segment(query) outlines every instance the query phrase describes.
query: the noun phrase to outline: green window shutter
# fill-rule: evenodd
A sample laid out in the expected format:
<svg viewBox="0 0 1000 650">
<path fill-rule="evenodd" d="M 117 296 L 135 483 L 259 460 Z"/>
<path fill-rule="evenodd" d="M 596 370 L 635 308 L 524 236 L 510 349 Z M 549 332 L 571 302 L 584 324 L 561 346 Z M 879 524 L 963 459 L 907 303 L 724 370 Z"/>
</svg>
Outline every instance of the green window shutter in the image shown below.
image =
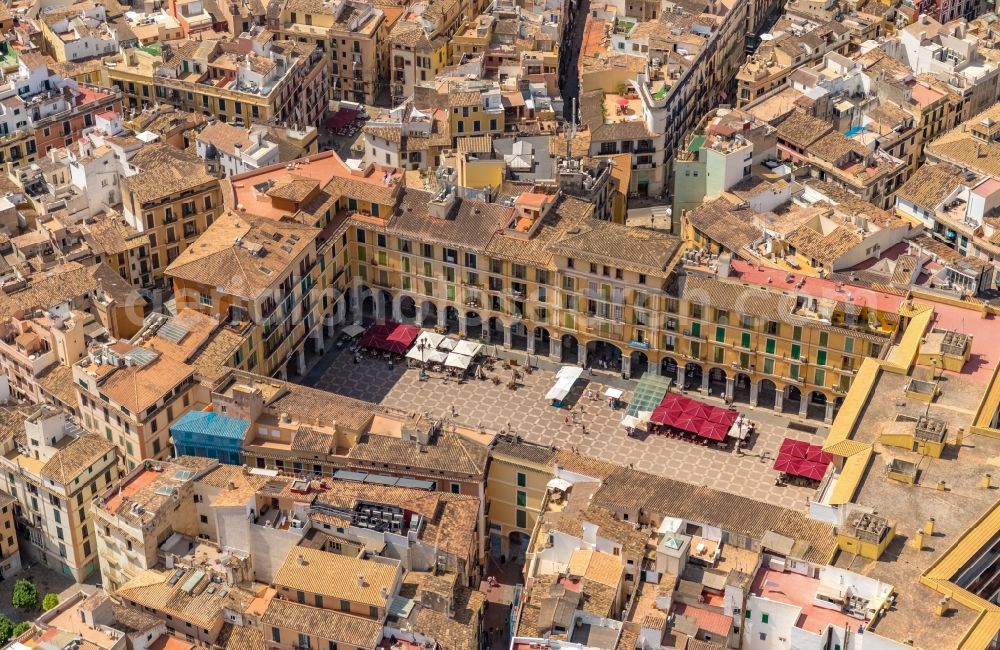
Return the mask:
<svg viewBox="0 0 1000 650">
<path fill-rule="evenodd" d="M 774 354 L 776 347 L 776 339 L 766 339 L 766 354 Z"/>
<path fill-rule="evenodd" d="M 720 343 L 724 343 L 726 338 L 726 331 L 724 327 L 717 327 L 716 330 L 715 340 Z"/>
<path fill-rule="evenodd" d="M 816 361 L 817 365 L 824 366 L 827 364 L 827 350 L 818 350 L 817 353 L 817 357 Z"/>
<path fill-rule="evenodd" d="M 749 348 L 751 344 L 751 336 L 749 332 L 743 332 L 741 335 L 741 346 L 744 348 Z"/>
<path fill-rule="evenodd" d="M 792 359 L 797 361 L 801 355 L 801 346 L 797 344 L 793 344 L 791 347 L 791 351 L 790 356 Z"/>
</svg>

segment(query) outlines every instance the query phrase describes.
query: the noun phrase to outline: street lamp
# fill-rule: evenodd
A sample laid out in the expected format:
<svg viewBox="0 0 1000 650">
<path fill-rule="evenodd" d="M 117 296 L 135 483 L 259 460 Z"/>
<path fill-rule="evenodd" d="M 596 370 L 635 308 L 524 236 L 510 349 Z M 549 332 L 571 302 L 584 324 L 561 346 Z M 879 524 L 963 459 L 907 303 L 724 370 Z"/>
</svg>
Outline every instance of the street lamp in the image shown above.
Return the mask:
<svg viewBox="0 0 1000 650">
<path fill-rule="evenodd" d="M 429 348 L 430 346 L 429 342 L 425 339 L 421 339 L 418 343 L 417 346 L 421 353 L 421 368 L 419 372 L 419 379 L 422 381 L 426 379 L 427 377 L 425 370 L 425 366 L 426 362 L 425 357 L 425 350 Z"/>
</svg>

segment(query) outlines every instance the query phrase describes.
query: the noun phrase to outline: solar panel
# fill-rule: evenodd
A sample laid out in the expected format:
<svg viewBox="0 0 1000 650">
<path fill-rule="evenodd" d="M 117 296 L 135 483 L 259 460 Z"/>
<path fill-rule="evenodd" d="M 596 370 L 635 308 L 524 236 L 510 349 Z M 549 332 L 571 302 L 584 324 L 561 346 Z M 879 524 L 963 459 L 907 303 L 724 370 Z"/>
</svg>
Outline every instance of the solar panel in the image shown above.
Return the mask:
<svg viewBox="0 0 1000 650">
<path fill-rule="evenodd" d="M 414 606 L 414 601 L 410 599 L 399 596 L 393 596 L 390 602 L 388 614 L 399 619 L 403 619 L 408 617 Z"/>
<path fill-rule="evenodd" d="M 86 433 L 86 430 L 74 422 L 68 421 L 64 426 L 64 431 L 66 435 L 72 437 L 77 438 L 81 436 Z"/>
<path fill-rule="evenodd" d="M 347 470 L 339 470 L 334 473 L 333 478 L 339 480 L 365 481 L 364 480 L 367 474 L 362 472 L 355 472 Z"/>
<path fill-rule="evenodd" d="M 127 358 L 131 360 L 136 364 L 144 366 L 156 360 L 158 356 L 155 352 L 142 348 L 134 348 L 124 355 Z"/>
<path fill-rule="evenodd" d="M 436 484 L 432 481 L 413 479 L 411 478 L 399 478 L 396 484 L 398 487 L 402 487 L 414 489 L 433 490 Z"/>
<path fill-rule="evenodd" d="M 383 475 L 369 474 L 364 478 L 364 483 L 386 485 L 396 485 L 398 480 L 396 477 L 387 476 Z"/>
<path fill-rule="evenodd" d="M 158 335 L 166 339 L 175 343 L 179 343 L 189 332 L 187 328 L 172 321 L 169 321 L 160 328 L 157 332 Z"/>
</svg>

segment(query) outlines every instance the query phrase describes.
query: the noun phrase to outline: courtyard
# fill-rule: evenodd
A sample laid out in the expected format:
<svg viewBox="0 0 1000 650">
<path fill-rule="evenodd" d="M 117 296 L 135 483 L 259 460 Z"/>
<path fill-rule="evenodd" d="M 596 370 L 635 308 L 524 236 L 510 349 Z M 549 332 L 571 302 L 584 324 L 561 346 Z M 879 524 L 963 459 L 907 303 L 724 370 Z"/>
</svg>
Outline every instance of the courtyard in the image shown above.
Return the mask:
<svg viewBox="0 0 1000 650">
<path fill-rule="evenodd" d="M 636 381 L 624 380 L 618 374 L 585 371 L 567 402 L 571 408 L 554 408 L 543 397 L 555 380 L 554 366 L 546 362 L 529 374 L 523 366 L 517 368 L 521 376 L 517 389 L 509 389 L 510 370 L 498 363 L 493 374 L 502 381 L 470 379 L 462 382 L 433 373 L 421 382 L 419 370 L 377 359 L 362 359 L 357 363 L 347 348 L 332 347 L 300 381 L 313 387 L 407 411 L 420 412 L 495 431 L 507 430 L 530 442 L 572 450 L 608 462 L 744 496 L 803 512 L 815 489 L 808 487 L 774 485 L 777 474 L 771 467 L 783 439 L 789 437 L 820 445 L 828 430 L 821 424 L 739 404 L 741 413 L 757 423 L 757 433 L 741 453 L 657 435 L 627 436 L 620 423 L 625 411 L 612 409 L 603 395 L 606 385 L 623 389 L 626 404 Z M 719 406 L 723 401 L 689 392 L 691 396 Z M 587 398 L 588 390 L 598 399 Z"/>
</svg>

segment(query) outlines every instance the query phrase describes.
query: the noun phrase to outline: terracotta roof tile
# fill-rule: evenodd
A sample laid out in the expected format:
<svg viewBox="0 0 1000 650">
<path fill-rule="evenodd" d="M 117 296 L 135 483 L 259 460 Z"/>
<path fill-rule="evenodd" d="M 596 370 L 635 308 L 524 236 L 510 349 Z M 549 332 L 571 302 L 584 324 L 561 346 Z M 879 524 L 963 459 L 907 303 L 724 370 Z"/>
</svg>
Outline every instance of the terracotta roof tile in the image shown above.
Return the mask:
<svg viewBox="0 0 1000 650">
<path fill-rule="evenodd" d="M 105 438 L 91 433 L 85 433 L 57 451 L 41 468 L 40 473 L 42 477 L 65 485 L 70 483 L 102 458 L 115 454 L 115 446 Z"/>
<path fill-rule="evenodd" d="M 334 643 L 364 649 L 375 648 L 382 636 L 382 625 L 377 621 L 336 611 L 312 607 L 273 597 L 261 618 L 261 625 L 291 630 L 312 636 L 313 635 Z"/>
<path fill-rule="evenodd" d="M 217 288 L 224 293 L 249 298 L 255 298 L 282 279 L 291 266 L 307 248 L 313 245 L 318 229 L 292 222 L 280 221 L 227 211 L 222 215 L 166 269 L 166 275 Z"/>
<path fill-rule="evenodd" d="M 383 588 L 391 595 L 394 590 L 398 566 L 302 547 L 292 549 L 274 577 L 273 583 L 277 588 L 287 587 L 293 591 L 300 590 L 325 596 L 335 599 L 343 599 L 381 608 L 387 608 L 389 599 L 383 595 Z M 359 584 L 358 576 L 363 576 L 363 583 Z M 301 556 L 303 563 L 298 560 Z"/>
</svg>

